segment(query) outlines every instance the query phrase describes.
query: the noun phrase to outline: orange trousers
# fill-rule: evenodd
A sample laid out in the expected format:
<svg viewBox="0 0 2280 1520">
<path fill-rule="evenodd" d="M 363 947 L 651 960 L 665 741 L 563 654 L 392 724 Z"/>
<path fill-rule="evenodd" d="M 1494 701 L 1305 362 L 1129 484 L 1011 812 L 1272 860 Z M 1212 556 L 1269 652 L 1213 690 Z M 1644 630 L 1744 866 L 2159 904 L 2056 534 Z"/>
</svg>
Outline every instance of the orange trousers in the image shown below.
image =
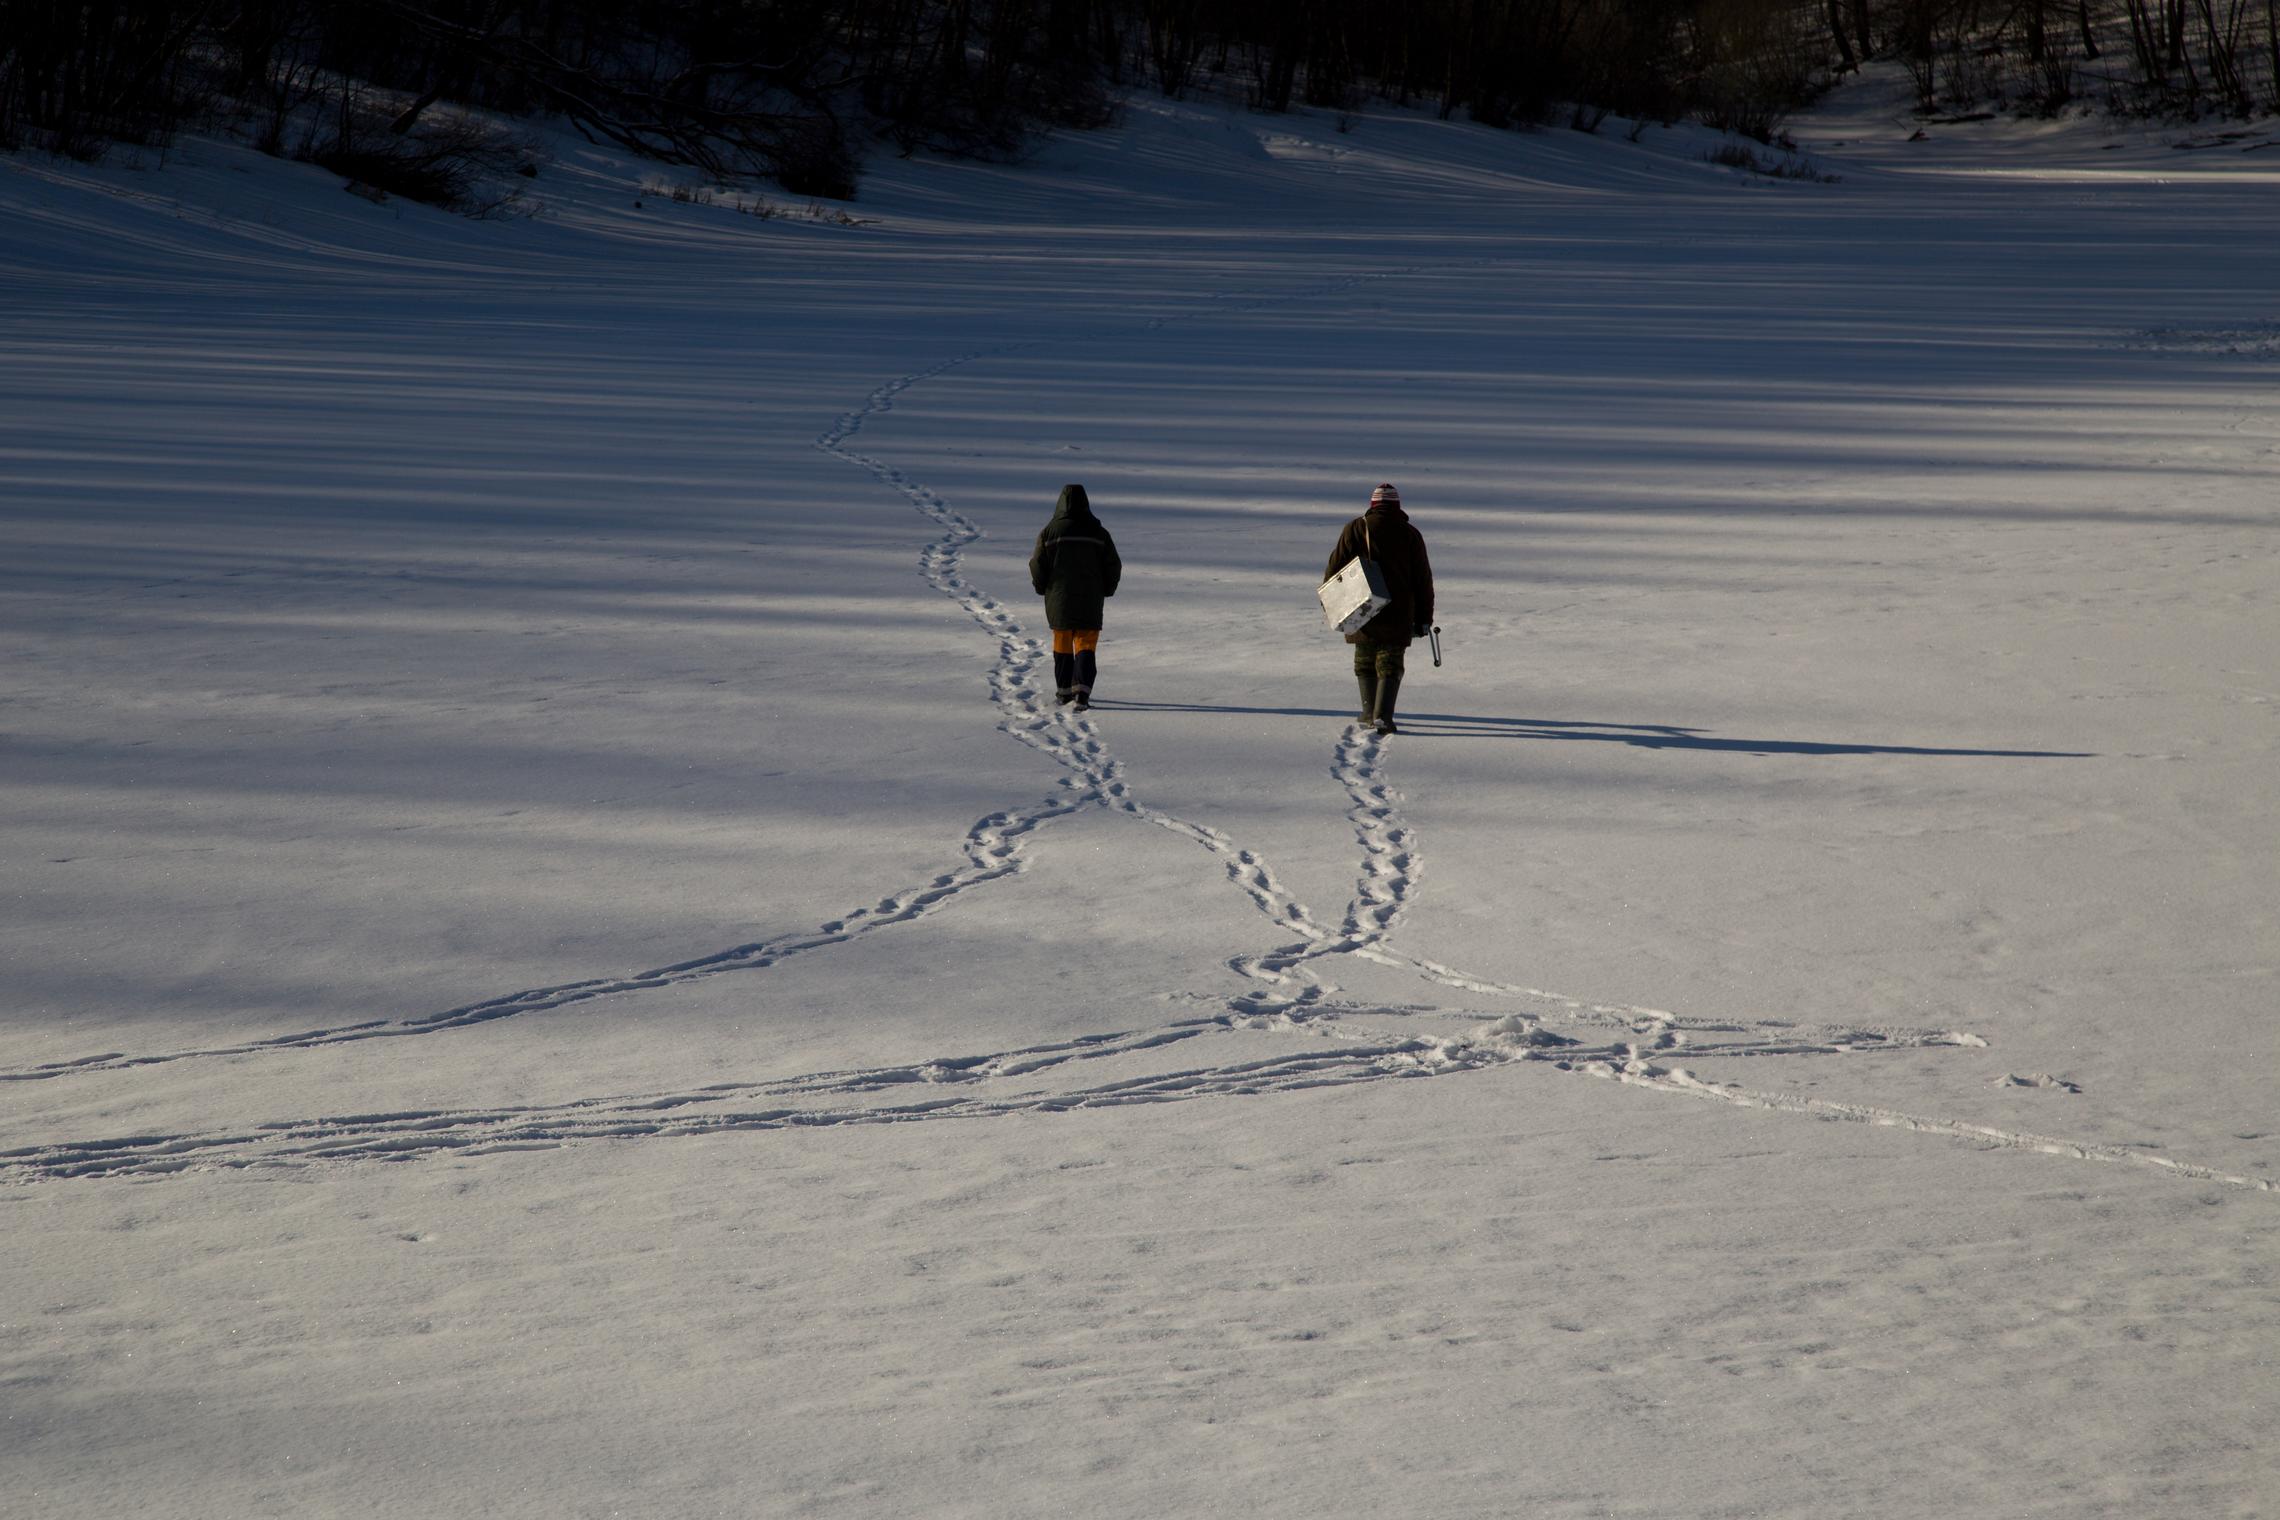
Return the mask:
<svg viewBox="0 0 2280 1520">
<path fill-rule="evenodd" d="M 1052 651 L 1057 654 L 1067 654 L 1096 651 L 1101 637 L 1101 630 L 1058 630 L 1053 630 Z"/>
</svg>

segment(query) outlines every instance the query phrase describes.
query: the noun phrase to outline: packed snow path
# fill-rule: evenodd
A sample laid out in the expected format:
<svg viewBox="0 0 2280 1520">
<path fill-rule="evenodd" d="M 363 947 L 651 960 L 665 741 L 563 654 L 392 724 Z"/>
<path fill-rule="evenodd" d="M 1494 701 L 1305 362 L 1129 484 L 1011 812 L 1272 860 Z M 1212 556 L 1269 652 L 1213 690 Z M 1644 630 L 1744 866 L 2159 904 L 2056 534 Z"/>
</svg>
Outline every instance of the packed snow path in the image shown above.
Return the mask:
<svg viewBox="0 0 2280 1520">
<path fill-rule="evenodd" d="M 1329 774 L 1345 792 L 1359 861 L 1353 895 L 1335 928 L 1285 890 L 1262 855 L 1217 829 L 1156 810 L 1138 797 L 1093 716 L 1048 703 L 1036 676 L 1047 649 L 1001 602 L 966 578 L 963 553 L 983 531 L 929 486 L 851 445 L 909 389 L 1010 350 L 974 351 L 882 384 L 816 439 L 816 447 L 898 493 L 941 530 L 918 559 L 926 583 L 953 602 L 997 645 L 988 685 L 1003 731 L 1069 772 L 1051 796 L 979 818 L 962 842 L 964 865 L 855 908 L 807 932 L 739 946 L 632 975 L 534 988 L 423 1016 L 318 1029 L 231 1046 L 158 1053 L 111 1052 L 0 1073 L 0 1080 L 27 1081 L 368 1040 L 437 1034 L 604 997 L 627 997 L 733 971 L 756 971 L 941 911 L 963 895 L 1024 871 L 1023 842 L 1053 821 L 1098 808 L 1163 829 L 1206 850 L 1262 916 L 1297 939 L 1228 963 L 1245 988 L 1208 1013 L 1155 1026 L 984 1054 L 937 1056 L 895 1066 L 530 1107 L 393 1112 L 278 1121 L 230 1131 L 59 1141 L 0 1151 L 0 1173 L 23 1179 L 162 1175 L 196 1167 L 274 1166 L 524 1149 L 588 1140 L 999 1116 L 1325 1087 L 1527 1064 L 1745 1108 L 1878 1125 L 2271 1193 L 2280 1184 L 2132 1149 L 1700 1079 L 1677 1061 L 1687 1057 L 1819 1057 L 1942 1047 L 1985 1047 L 1977 1034 L 1877 1023 L 1712 1020 L 1500 982 L 1404 953 L 1390 943 L 1423 884 L 1423 853 L 1385 770 L 1386 740 L 1354 723 L 1335 740 Z M 1322 1050 L 1243 1058 L 1086 1084 L 1085 1064 L 1248 1031 L 1295 1030 L 1324 1041 Z M 1523 1011 L 1342 1001 L 1327 965 L 1345 955 L 1410 972 L 1432 984 L 1521 1005 Z M 920 1101 L 849 1102 L 879 1093 L 896 1099 L 924 1087 L 941 1091 Z M 1439 1033 L 1403 1028 L 1439 1021 Z M 1066 1072 L 1070 1085 L 1037 1079 Z"/>
</svg>

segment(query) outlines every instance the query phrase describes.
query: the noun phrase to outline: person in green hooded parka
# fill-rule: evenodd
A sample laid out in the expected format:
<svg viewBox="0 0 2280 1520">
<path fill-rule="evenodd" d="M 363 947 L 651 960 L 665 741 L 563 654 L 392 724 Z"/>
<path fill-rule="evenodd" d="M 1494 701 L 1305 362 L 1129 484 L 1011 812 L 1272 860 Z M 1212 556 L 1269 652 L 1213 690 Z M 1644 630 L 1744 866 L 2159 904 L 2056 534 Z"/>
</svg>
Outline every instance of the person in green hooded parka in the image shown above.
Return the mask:
<svg viewBox="0 0 2280 1520">
<path fill-rule="evenodd" d="M 1097 673 L 1097 652 L 1105 598 L 1115 594 L 1121 575 L 1121 561 L 1111 536 L 1093 512 L 1084 486 L 1072 483 L 1062 487 L 1052 518 L 1039 535 L 1028 566 L 1034 590 L 1044 598 L 1047 620 L 1053 632 L 1053 650 L 1058 703 L 1087 708 Z"/>
<path fill-rule="evenodd" d="M 1398 732 L 1393 716 L 1404 673 L 1406 650 L 1414 638 L 1427 638 L 1434 618 L 1434 582 L 1423 537 L 1404 513 L 1396 486 L 1382 482 L 1372 493 L 1366 512 L 1344 524 L 1322 577 L 1327 580 L 1355 557 L 1366 555 L 1378 563 L 1390 604 L 1344 639 L 1354 648 L 1353 662 L 1362 705 L 1357 720 L 1384 736 Z"/>
</svg>

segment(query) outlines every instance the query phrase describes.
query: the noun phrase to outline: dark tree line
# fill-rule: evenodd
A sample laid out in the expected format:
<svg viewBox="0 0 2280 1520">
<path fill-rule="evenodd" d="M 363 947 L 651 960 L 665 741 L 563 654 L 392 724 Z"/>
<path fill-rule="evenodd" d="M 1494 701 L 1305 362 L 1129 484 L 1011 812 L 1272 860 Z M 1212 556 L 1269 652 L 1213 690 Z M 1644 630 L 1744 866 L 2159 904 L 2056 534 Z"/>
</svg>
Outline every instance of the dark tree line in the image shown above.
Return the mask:
<svg viewBox="0 0 2280 1520">
<path fill-rule="evenodd" d="M 190 120 L 216 119 L 247 128 L 264 147 L 350 167 L 447 170 L 494 147 L 462 108 L 560 118 L 588 136 L 720 177 L 766 175 L 803 194 L 849 195 L 867 141 L 977 153 L 1011 151 L 1038 123 L 1099 121 L 1105 114 L 1100 58 L 1123 38 L 1106 9 L 1086 0 L 395 0 L 0 0 L 0 146 L 29 144 L 85 155 L 114 140 L 157 142 Z"/>
<path fill-rule="evenodd" d="M 1883 0 L 1879 38 L 1908 65 L 1924 109 L 1986 105 L 2052 110 L 2078 100 L 2118 112 L 2196 116 L 2206 113 L 2242 117 L 2280 109 L 2280 0 Z M 1832 18 L 1846 3 L 1865 5 L 1865 0 L 1829 0 Z"/>
<path fill-rule="evenodd" d="M 1687 113 L 1761 138 L 1827 74 L 1884 55 L 1908 61 L 1927 106 L 1990 94 L 2059 103 L 2102 78 L 2113 102 L 2254 111 L 2280 98 L 2280 0 L 1407 0 L 638 0 L 0 0 L 0 142 L 88 155 L 113 141 L 161 142 L 189 122 L 243 129 L 268 150 L 316 159 L 374 183 L 448 201 L 516 156 L 497 119 L 541 115 L 649 157 L 719 177 L 771 177 L 797 193 L 849 196 L 868 147 L 1010 154 L 1041 125 L 1101 122 L 1113 87 L 1216 92 L 1273 112 L 1301 104 L 1349 111 L 1379 97 L 1497 124 L 1544 121 L 1563 108 L 1585 127 L 1609 113 L 1668 120 Z"/>
</svg>

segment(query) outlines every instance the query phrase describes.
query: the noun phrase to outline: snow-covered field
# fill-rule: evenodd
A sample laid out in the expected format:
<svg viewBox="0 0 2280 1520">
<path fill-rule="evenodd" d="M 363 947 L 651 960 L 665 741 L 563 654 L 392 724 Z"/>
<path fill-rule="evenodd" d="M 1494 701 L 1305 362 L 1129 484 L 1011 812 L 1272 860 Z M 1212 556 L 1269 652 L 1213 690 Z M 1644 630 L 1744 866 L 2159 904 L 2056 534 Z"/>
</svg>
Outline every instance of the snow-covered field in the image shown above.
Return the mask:
<svg viewBox="0 0 2280 1520">
<path fill-rule="evenodd" d="M 482 223 L 353 198 L 323 173 L 199 141 L 159 169 L 0 159 L 0 1309 L 0 1511 L 28 1516 L 2253 1516 L 2280 1513 L 2280 553 L 2280 156 L 2091 126 L 1914 128 L 1886 81 L 1854 87 L 1796 129 L 1827 182 L 1776 182 L 1705 163 L 1701 133 L 1505 134 L 1383 111 L 1354 128 L 1151 101 L 1021 167 L 882 161 L 847 227 L 669 200 L 650 171 L 563 140 L 536 219 Z M 1397 482 L 1435 554 L 1448 664 L 1414 651 L 1401 736 L 1369 738 L 1310 594 L 1333 536 L 1378 480 Z M 1023 560 L 1063 481 L 1085 482 L 1127 559 L 1089 717 L 1055 710 Z"/>
</svg>

